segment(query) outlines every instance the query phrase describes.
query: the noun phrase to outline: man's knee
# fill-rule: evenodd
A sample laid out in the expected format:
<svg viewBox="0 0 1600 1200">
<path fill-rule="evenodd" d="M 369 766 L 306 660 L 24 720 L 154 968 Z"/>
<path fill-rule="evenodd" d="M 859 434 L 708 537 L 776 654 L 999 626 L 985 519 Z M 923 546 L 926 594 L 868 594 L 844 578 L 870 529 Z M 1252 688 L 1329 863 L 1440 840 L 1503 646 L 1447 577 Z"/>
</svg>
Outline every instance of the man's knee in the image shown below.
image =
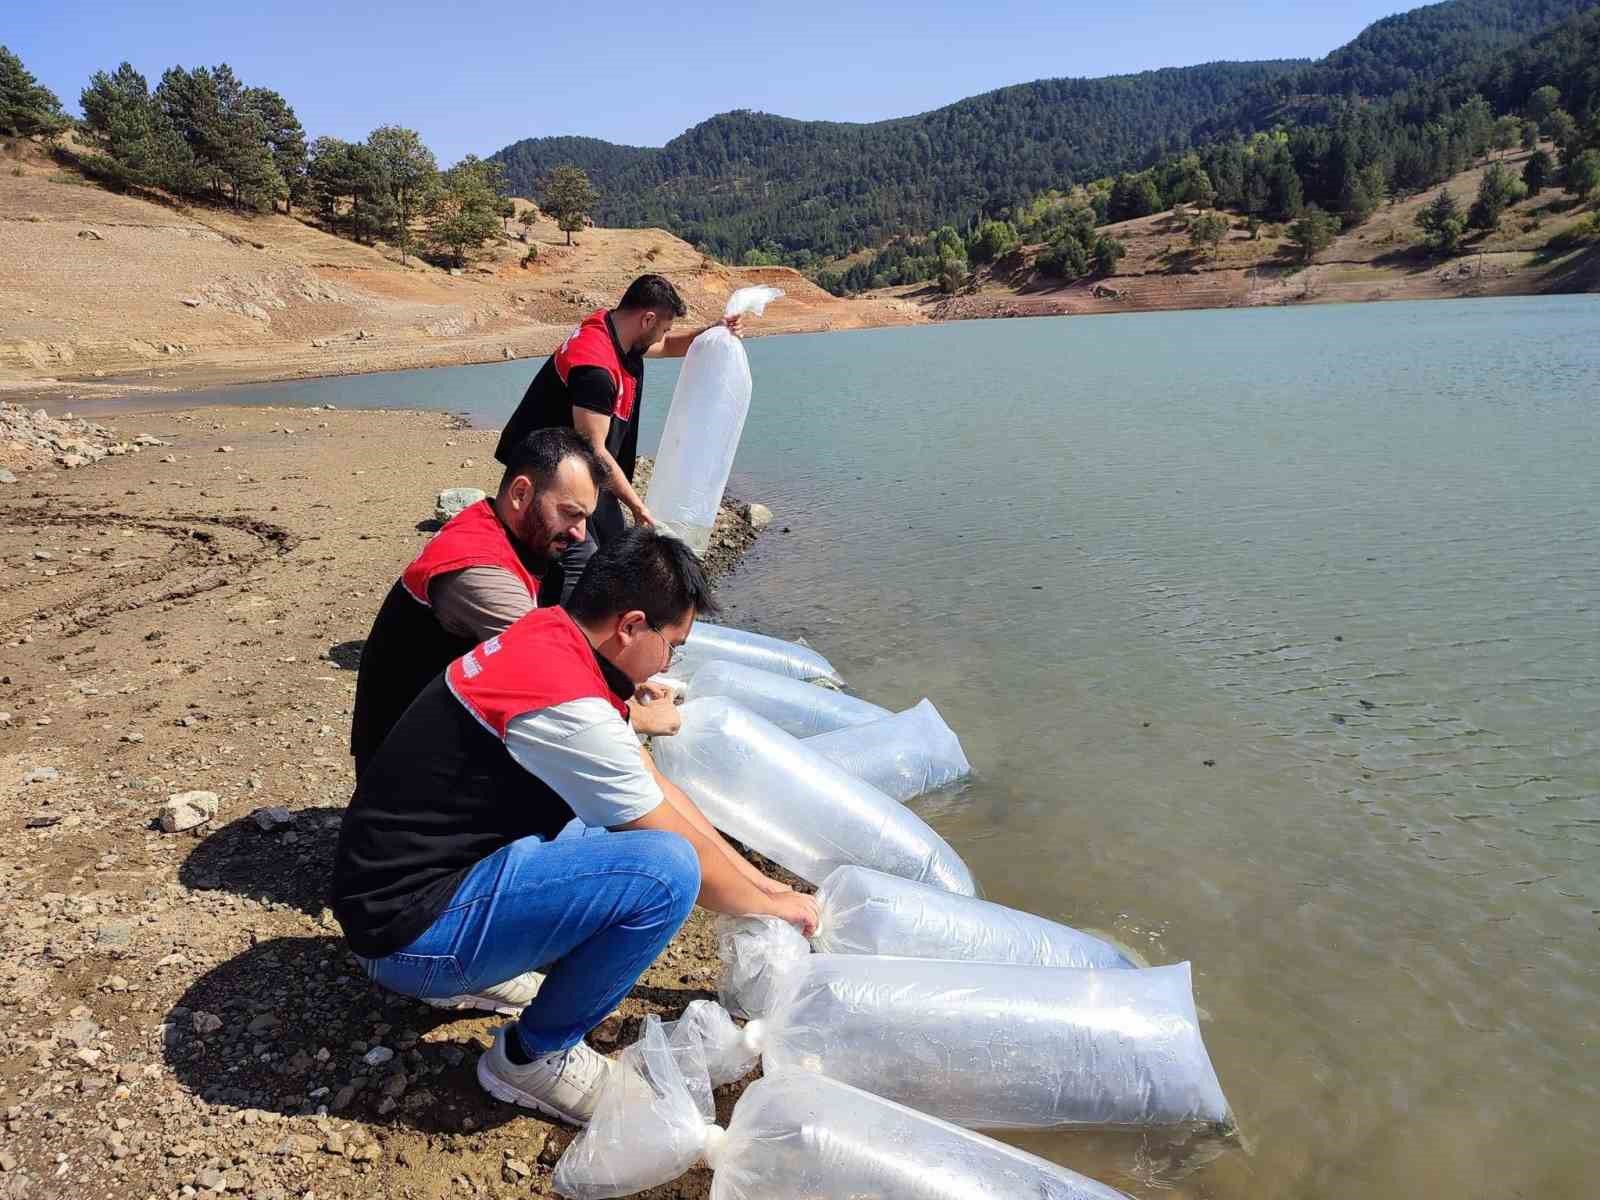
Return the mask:
<svg viewBox="0 0 1600 1200">
<path fill-rule="evenodd" d="M 650 871 L 667 893 L 668 902 L 681 919 L 686 918 L 698 897 L 701 883 L 701 869 L 698 854 L 688 839 L 674 832 L 658 830 L 642 830 L 637 833 L 646 839 L 645 854 L 650 866 Z"/>
</svg>

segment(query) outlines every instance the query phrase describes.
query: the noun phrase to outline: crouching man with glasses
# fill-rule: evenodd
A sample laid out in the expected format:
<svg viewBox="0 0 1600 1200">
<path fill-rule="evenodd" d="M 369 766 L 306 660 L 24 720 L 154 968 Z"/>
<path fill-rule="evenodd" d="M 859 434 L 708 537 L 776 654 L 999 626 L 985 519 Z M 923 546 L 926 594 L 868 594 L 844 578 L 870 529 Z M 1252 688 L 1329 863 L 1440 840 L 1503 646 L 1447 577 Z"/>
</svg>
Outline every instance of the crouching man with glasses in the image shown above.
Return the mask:
<svg viewBox="0 0 1600 1200">
<path fill-rule="evenodd" d="M 502 1028 L 478 1065 L 478 1081 L 495 1097 L 580 1125 L 588 1120 L 611 1065 L 582 1039 L 611 1012 L 698 904 L 719 914 L 780 916 L 810 935 L 818 919 L 815 901 L 762 876 L 727 844 L 686 796 L 654 772 L 629 728 L 626 702 L 640 683 L 663 669 L 698 615 L 715 611 L 699 559 L 682 542 L 648 528 L 634 528 L 596 553 L 565 608 L 537 609 L 451 663 L 411 704 L 362 774 L 344 820 L 334 865 L 333 910 L 372 979 L 391 990 L 431 1001 L 472 1001 L 540 968 L 545 976 L 514 1022 Z M 555 839 L 573 817 L 604 835 Z"/>
</svg>

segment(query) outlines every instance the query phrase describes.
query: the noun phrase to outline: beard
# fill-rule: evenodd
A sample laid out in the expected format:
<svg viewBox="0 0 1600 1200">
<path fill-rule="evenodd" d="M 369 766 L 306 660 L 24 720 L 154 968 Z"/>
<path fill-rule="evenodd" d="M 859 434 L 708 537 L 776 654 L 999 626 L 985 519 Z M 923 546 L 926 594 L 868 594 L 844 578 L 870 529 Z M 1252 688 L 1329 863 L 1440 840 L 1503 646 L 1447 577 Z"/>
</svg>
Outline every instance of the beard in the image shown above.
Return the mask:
<svg viewBox="0 0 1600 1200">
<path fill-rule="evenodd" d="M 555 564 L 562 554 L 574 544 L 564 533 L 547 527 L 531 513 L 517 532 L 517 542 L 523 558 L 541 574 Z"/>
</svg>

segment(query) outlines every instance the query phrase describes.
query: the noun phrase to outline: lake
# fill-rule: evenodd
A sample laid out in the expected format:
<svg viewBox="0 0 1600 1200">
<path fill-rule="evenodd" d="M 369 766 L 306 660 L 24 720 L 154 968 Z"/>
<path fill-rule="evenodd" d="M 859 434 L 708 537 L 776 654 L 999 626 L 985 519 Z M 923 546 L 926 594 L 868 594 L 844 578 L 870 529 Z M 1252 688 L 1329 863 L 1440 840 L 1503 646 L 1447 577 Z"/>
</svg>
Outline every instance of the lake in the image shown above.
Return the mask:
<svg viewBox="0 0 1600 1200">
<path fill-rule="evenodd" d="M 898 708 L 929 695 L 961 736 L 979 777 L 918 807 L 964 855 L 991 898 L 1116 936 L 1153 962 L 1192 961 L 1208 1046 L 1242 1127 L 1239 1145 L 1153 1133 L 1061 1133 L 1012 1140 L 1143 1197 L 1592 1196 L 1600 1061 L 1600 298 L 1580 296 L 983 322 L 751 341 L 756 393 L 732 489 L 773 507 L 777 523 L 722 591 L 735 622 L 813 641 L 864 696 Z M 216 392 L 193 400 L 443 406 L 498 425 L 538 363 L 522 362 Z M 677 364 L 650 365 L 644 444 L 659 434 Z"/>
</svg>

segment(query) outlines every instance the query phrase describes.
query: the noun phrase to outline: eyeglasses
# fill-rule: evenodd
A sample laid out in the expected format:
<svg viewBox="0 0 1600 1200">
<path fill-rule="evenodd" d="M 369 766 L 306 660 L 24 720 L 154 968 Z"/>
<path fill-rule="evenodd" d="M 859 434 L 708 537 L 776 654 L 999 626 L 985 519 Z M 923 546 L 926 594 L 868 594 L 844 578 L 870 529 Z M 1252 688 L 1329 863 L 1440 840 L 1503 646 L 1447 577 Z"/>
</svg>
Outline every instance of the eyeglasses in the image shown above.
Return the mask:
<svg viewBox="0 0 1600 1200">
<path fill-rule="evenodd" d="M 654 624 L 647 622 L 647 628 L 656 634 L 661 640 L 666 652 L 662 670 L 671 665 L 677 649 L 666 637 L 662 629 Z"/>
</svg>

